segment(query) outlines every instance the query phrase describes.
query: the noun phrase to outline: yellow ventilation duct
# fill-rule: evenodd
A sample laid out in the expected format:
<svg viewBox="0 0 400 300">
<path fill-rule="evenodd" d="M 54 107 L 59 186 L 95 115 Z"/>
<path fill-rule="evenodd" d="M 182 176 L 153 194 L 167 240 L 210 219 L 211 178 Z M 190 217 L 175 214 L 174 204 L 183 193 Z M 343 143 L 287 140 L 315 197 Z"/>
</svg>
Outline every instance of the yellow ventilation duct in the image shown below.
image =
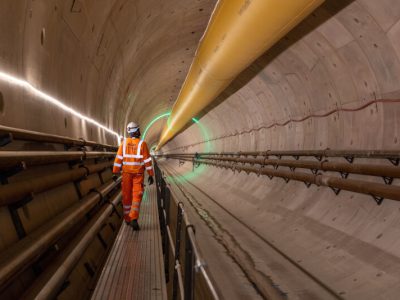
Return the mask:
<svg viewBox="0 0 400 300">
<path fill-rule="evenodd" d="M 172 110 L 166 126 L 163 131 L 157 149 L 159 149 L 179 132 L 187 123 L 207 106 L 232 82 L 235 77 L 256 59 L 279 40 L 321 4 L 325 0 L 219 0 L 214 11 L 207 29 L 200 43 L 186 79 Z"/>
</svg>

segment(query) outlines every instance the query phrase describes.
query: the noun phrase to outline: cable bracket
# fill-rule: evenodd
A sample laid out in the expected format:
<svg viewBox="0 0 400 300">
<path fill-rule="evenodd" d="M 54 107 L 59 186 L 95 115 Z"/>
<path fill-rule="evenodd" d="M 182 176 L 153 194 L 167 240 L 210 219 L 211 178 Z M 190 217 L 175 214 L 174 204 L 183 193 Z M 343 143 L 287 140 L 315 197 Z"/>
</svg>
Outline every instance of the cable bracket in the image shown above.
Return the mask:
<svg viewBox="0 0 400 300">
<path fill-rule="evenodd" d="M 354 161 L 354 157 L 352 156 L 344 156 L 344 157 L 349 163 L 353 163 Z"/>
<path fill-rule="evenodd" d="M 311 185 L 311 183 L 310 182 L 304 182 L 304 183 L 308 189 Z"/>
<path fill-rule="evenodd" d="M 385 184 L 390 185 L 392 184 L 393 180 L 393 178 L 392 177 L 384 176 L 382 177 L 385 183 Z"/>
<path fill-rule="evenodd" d="M 6 134 L 1 134 L 0 137 L 0 147 L 1 147 L 5 146 L 13 141 L 13 135 L 10 133 L 4 133 Z"/>
<path fill-rule="evenodd" d="M 341 189 L 339 188 L 334 187 L 330 187 L 333 191 L 335 194 L 336 195 L 338 195 L 340 193 Z"/>
<path fill-rule="evenodd" d="M 400 158 L 388 158 L 388 159 L 393 165 L 398 166 L 400 162 Z"/>
<path fill-rule="evenodd" d="M 377 205 L 381 205 L 384 199 L 384 197 L 376 196 L 375 195 L 371 195 L 377 204 Z"/>
</svg>

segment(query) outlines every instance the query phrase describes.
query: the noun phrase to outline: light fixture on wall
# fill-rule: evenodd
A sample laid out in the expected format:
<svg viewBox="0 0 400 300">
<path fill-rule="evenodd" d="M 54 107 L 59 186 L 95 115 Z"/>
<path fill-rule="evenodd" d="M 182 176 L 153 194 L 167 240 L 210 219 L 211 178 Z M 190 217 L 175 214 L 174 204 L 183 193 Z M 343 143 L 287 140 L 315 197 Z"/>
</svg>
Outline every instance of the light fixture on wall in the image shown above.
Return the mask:
<svg viewBox="0 0 400 300">
<path fill-rule="evenodd" d="M 28 81 L 18 78 L 6 73 L 0 71 L 0 80 L 8 83 L 25 89 L 43 100 L 48 102 L 67 112 L 68 112 L 77 117 L 110 133 L 116 136 L 119 143 L 121 136 L 116 132 L 112 130 L 101 124 L 95 120 L 73 109 L 65 104 L 61 101 L 32 86 Z"/>
</svg>

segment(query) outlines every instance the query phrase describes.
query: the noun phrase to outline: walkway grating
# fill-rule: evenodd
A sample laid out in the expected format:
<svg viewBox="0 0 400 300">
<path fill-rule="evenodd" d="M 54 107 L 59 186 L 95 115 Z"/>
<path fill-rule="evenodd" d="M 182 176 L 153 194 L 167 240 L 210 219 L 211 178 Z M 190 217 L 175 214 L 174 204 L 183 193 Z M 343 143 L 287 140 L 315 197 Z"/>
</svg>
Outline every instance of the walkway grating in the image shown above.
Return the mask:
<svg viewBox="0 0 400 300">
<path fill-rule="evenodd" d="M 115 242 L 103 269 L 91 299 L 144 299 L 167 299 L 164 271 L 161 239 L 158 215 L 156 188 L 154 185 L 147 188 L 142 201 L 139 222 L 141 229 L 138 233 L 123 222 Z"/>
</svg>

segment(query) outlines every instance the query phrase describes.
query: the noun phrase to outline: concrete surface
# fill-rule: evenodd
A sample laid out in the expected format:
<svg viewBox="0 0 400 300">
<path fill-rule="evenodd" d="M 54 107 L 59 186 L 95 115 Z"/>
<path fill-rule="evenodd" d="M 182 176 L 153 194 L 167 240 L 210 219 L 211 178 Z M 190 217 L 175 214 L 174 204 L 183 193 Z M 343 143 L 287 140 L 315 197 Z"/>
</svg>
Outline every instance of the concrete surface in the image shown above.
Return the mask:
<svg viewBox="0 0 400 300">
<path fill-rule="evenodd" d="M 372 149 L 399 150 L 400 131 L 400 2 L 396 0 L 328 0 L 320 8 L 241 74 L 200 117 L 200 125 L 190 126 L 162 149 L 168 152 L 322 149 Z M 134 120 L 145 126 L 156 116 L 169 110 L 177 96 L 216 1 L 212 0 L 17 0 L 2 0 L 0 4 L 0 70 L 24 78 L 40 89 L 61 99 L 69 105 L 122 133 L 127 120 Z M 367 196 L 345 192 L 336 197 L 331 190 L 317 187 L 306 188 L 303 183 L 274 180 L 207 167 L 203 172 L 188 179 L 195 187 L 184 185 L 187 189 L 197 189 L 198 198 L 221 224 L 223 230 L 243 241 L 246 252 L 256 259 L 259 271 L 272 276 L 288 294 L 303 299 L 320 299 L 325 291 L 296 270 L 285 276 L 285 262 L 271 258 L 265 253 L 272 253 L 262 239 L 270 241 L 339 296 L 350 299 L 396 299 L 400 298 L 399 269 L 400 203 L 387 200 L 379 207 Z M 25 91 L 0 81 L 0 123 L 5 125 L 107 142 L 113 141 L 111 136 L 43 102 Z M 164 121 L 160 121 L 150 129 L 147 139 L 150 145 L 157 142 Z M 180 174 L 190 173 L 189 163 L 179 168 L 176 161 L 169 161 L 167 167 Z M 258 297 L 250 285 L 251 279 L 244 279 L 243 295 Z M 2 225 L 8 217 L 7 211 L 0 210 Z M 226 211 L 228 211 L 244 224 L 238 225 Z M 1 242 L 2 248 L 11 242 L 11 238 Z M 201 195 L 197 188 L 206 192 L 209 196 Z M 236 275 L 241 272 L 236 265 Z M 251 227 L 252 233 L 244 234 Z"/>
</svg>

